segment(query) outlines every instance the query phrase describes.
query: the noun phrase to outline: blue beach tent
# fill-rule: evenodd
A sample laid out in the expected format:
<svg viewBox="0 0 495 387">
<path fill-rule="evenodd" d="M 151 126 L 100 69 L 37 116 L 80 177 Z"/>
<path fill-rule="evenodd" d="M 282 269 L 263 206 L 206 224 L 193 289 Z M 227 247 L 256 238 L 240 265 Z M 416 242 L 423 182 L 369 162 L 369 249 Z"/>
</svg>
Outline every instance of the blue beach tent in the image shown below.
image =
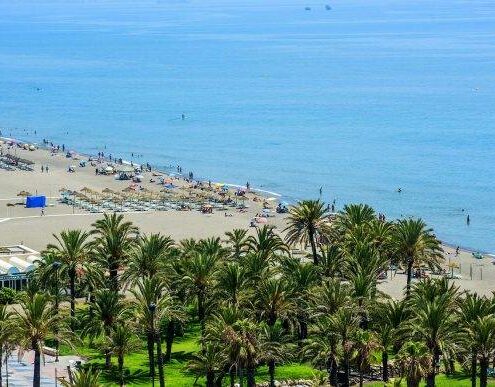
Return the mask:
<svg viewBox="0 0 495 387">
<path fill-rule="evenodd" d="M 26 208 L 42 208 L 46 206 L 46 196 L 28 196 L 26 199 Z"/>
</svg>

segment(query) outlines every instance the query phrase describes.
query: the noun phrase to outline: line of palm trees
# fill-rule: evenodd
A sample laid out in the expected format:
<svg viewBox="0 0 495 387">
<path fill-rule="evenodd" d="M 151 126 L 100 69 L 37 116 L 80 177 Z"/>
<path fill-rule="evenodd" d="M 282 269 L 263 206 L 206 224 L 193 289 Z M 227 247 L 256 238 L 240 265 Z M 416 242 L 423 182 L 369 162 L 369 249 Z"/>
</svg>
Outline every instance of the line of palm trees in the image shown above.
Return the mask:
<svg viewBox="0 0 495 387">
<path fill-rule="evenodd" d="M 82 343 L 100 349 L 105 358 L 105 369 L 112 369 L 112 358 L 116 358 L 119 383 L 123 386 L 126 379 L 125 358 L 146 342 L 150 379 L 166 386 L 166 365 L 172 358 L 174 340 L 188 329 L 191 322 L 198 324 L 200 349 L 188 362 L 185 371 L 205 379 L 207 387 L 238 384 L 242 386 L 255 387 L 257 368 L 267 365 L 271 386 L 275 386 L 278 365 L 293 362 L 309 362 L 326 373 L 327 384 L 348 387 L 355 375 L 361 386 L 380 355 L 382 381 L 388 382 L 391 374 L 405 379 L 408 386 L 417 386 L 425 378 L 428 386 L 434 386 L 439 369 L 451 375 L 459 365 L 470 372 L 472 385 L 486 386 L 490 362 L 495 360 L 495 299 L 464 292 L 444 278 L 413 281 L 413 273 L 418 268 L 440 269 L 443 260 L 441 244 L 421 219 L 409 219 L 390 222 L 378 218 L 374 210 L 366 205 L 348 205 L 331 221 L 324 202 L 308 200 L 291 207 L 287 220 L 287 227 L 282 234 L 267 225 L 253 232 L 237 229 L 215 238 L 182 240 L 178 243 L 160 234 L 141 235 L 136 227 L 121 215 L 108 214 L 94 223 L 92 231 L 66 230 L 55 236 L 55 243 L 49 244 L 18 309 L 0 308 L 0 351 L 9 351 L 15 344 L 35 351 L 33 386 L 39 386 L 41 349 L 49 339 L 58 348 L 60 342 L 75 345 Z M 393 300 L 378 290 L 378 278 L 393 266 L 403 268 L 406 274 L 404 299 Z M 78 374 L 72 385 L 98 385 L 94 370 L 89 369 Z M 308 247 L 308 256 L 293 255 L 291 247 Z M 70 312 L 59 311 L 59 303 L 68 299 Z M 83 306 L 75 303 L 80 297 L 87 298 Z M 77 380 L 92 381 L 87 384 L 77 384 Z"/>
</svg>

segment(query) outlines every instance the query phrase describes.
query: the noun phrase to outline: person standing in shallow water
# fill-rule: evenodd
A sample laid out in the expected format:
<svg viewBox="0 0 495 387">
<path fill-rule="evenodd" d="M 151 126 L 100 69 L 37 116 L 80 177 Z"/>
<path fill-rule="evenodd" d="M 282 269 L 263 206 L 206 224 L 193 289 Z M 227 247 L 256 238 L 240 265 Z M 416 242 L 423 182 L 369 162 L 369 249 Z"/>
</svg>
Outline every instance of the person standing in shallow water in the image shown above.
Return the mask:
<svg viewBox="0 0 495 387">
<path fill-rule="evenodd" d="M 468 213 L 466 220 L 467 225 L 470 225 L 470 217 Z"/>
</svg>

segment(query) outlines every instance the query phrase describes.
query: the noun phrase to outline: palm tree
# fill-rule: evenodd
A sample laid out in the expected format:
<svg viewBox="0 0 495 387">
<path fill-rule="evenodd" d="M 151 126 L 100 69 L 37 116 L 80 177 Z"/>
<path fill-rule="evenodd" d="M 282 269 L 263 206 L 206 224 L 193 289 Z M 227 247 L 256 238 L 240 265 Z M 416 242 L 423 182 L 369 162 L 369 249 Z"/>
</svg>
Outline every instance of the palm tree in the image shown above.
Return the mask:
<svg viewBox="0 0 495 387">
<path fill-rule="evenodd" d="M 110 215 L 105 213 L 103 218 L 98 220 L 92 225 L 94 229 L 92 233 L 96 236 L 96 246 L 95 250 L 97 259 L 101 266 L 108 270 L 109 276 L 109 288 L 115 291 L 119 291 L 118 271 L 127 261 L 132 247 L 135 243 L 138 230 L 131 222 L 125 222 L 123 215 L 114 213 Z"/>
<path fill-rule="evenodd" d="M 34 350 L 34 364 L 33 387 L 40 387 L 41 352 L 46 339 L 55 335 L 55 329 L 57 332 L 57 339 L 67 341 L 69 337 L 63 321 L 60 315 L 56 314 L 54 309 L 51 305 L 49 296 L 42 293 L 36 293 L 32 299 L 21 300 L 20 311 L 16 309 L 14 320 L 12 324 L 16 341 L 22 347 Z"/>
<path fill-rule="evenodd" d="M 431 364 L 431 356 L 427 348 L 424 344 L 417 342 L 406 342 L 399 352 L 396 361 L 400 368 L 403 375 L 406 379 L 407 383 L 407 387 L 418 387 L 422 378 L 430 372 Z"/>
<path fill-rule="evenodd" d="M 104 386 L 99 382 L 100 375 L 100 371 L 94 370 L 91 367 L 86 369 L 80 369 L 72 375 L 72 380 L 61 380 L 61 385 L 64 387 L 100 387 Z"/>
<path fill-rule="evenodd" d="M 413 341 L 409 341 L 403 345 L 397 356 L 396 363 L 400 367 L 402 375 L 406 378 L 407 383 L 407 387 L 419 387 L 419 384 L 424 377 L 430 372 L 431 364 L 431 355 L 428 350 L 428 349 L 424 344 Z"/>
<path fill-rule="evenodd" d="M 328 278 L 333 278 L 337 277 L 342 276 L 344 260 L 345 259 L 342 251 L 338 245 L 334 244 L 321 246 L 321 253 L 319 259 L 319 268 L 322 276 Z"/>
<path fill-rule="evenodd" d="M 336 239 L 341 239 L 346 236 L 346 234 L 353 230 L 354 228 L 365 225 L 368 225 L 376 219 L 376 215 L 374 209 L 368 205 L 364 204 L 348 204 L 350 205 L 345 205 L 342 211 L 340 211 L 335 222 L 334 226 L 334 230 L 339 234 Z"/>
<path fill-rule="evenodd" d="M 343 387 L 349 387 L 350 382 L 349 378 L 350 374 L 350 363 L 352 352 L 352 338 L 359 326 L 360 318 L 350 307 L 342 307 L 335 314 L 329 317 L 328 323 L 328 327 L 334 331 L 338 336 L 343 355 L 344 378 Z"/>
<path fill-rule="evenodd" d="M 197 306 L 197 314 L 202 328 L 202 332 L 204 333 L 207 297 L 210 295 L 213 288 L 215 275 L 218 269 L 217 263 L 219 259 L 218 254 L 207 254 L 196 252 L 191 257 L 184 260 L 183 267 L 184 272 L 183 281 L 183 285 L 188 289 L 189 293 L 196 298 Z"/>
<path fill-rule="evenodd" d="M 278 254 L 284 253 L 288 251 L 287 247 L 283 241 L 281 237 L 274 232 L 273 226 L 264 225 L 263 227 L 256 229 L 256 235 L 254 236 L 252 235 L 248 237 L 247 244 L 248 248 L 251 253 L 256 253 L 263 257 L 267 261 L 271 260 Z"/>
<path fill-rule="evenodd" d="M 193 355 L 191 360 L 188 362 L 187 367 L 189 371 L 195 373 L 198 379 L 201 376 L 206 376 L 206 387 L 216 387 L 216 376 L 222 369 L 223 362 L 225 361 L 224 355 L 220 348 L 212 344 L 207 344 L 202 351 Z"/>
<path fill-rule="evenodd" d="M 0 308 L 0 387 L 2 387 L 3 383 L 2 378 L 2 369 L 4 354 L 6 348 L 13 338 L 12 329 L 12 321 L 13 313 L 9 311 L 5 305 L 1 305 Z"/>
<path fill-rule="evenodd" d="M 289 338 L 286 331 L 279 320 L 272 326 L 265 324 L 262 325 L 260 337 L 260 360 L 267 361 L 270 379 L 270 387 L 275 387 L 275 368 L 276 364 L 290 359 L 291 347 L 289 343 Z"/>
<path fill-rule="evenodd" d="M 224 234 L 227 236 L 227 243 L 230 248 L 230 255 L 232 259 L 238 261 L 247 251 L 247 229 L 235 229 Z"/>
<path fill-rule="evenodd" d="M 426 224 L 420 219 L 407 219 L 399 221 L 394 229 L 394 234 L 392 237 L 392 243 L 395 253 L 401 261 L 405 264 L 407 272 L 407 277 L 406 296 L 409 297 L 411 286 L 412 275 L 413 267 L 419 265 L 426 265 L 432 268 L 438 268 L 440 263 L 443 258 L 441 254 L 442 250 L 440 242 L 433 233 L 432 229 L 427 228 Z"/>
<path fill-rule="evenodd" d="M 163 271 L 167 263 L 167 259 L 171 253 L 175 242 L 169 237 L 163 236 L 159 234 L 152 234 L 148 236 L 142 236 L 137 243 L 132 249 L 130 254 L 128 263 L 122 279 L 127 282 L 134 283 L 139 279 L 144 278 L 151 278 Z"/>
<path fill-rule="evenodd" d="M 487 371 L 491 357 L 493 357 L 495 353 L 495 317 L 491 314 L 486 316 L 478 317 L 475 321 L 471 323 L 469 327 L 465 329 L 465 341 L 471 345 L 474 349 L 479 357 L 480 371 L 480 387 L 487 387 Z"/>
<path fill-rule="evenodd" d="M 76 288 L 76 279 L 86 269 L 91 252 L 90 234 L 79 230 L 63 230 L 59 236 L 53 235 L 58 244 L 49 244 L 45 253 L 46 261 L 40 265 L 41 274 L 40 279 L 49 283 L 60 280 L 63 284 L 64 282 L 68 285 L 70 296 L 70 304 L 71 328 L 74 329 Z M 52 264 L 59 261 L 60 265 L 55 266 Z M 57 289 L 59 284 L 56 284 Z"/>
<path fill-rule="evenodd" d="M 479 322 L 478 320 L 493 313 L 493 307 L 491 302 L 485 297 L 480 297 L 476 294 L 467 293 L 465 297 L 461 301 L 459 307 L 459 319 L 463 330 L 469 333 L 476 327 Z M 476 386 L 477 359 L 478 357 L 477 346 L 472 342 L 468 340 L 462 340 L 466 345 L 467 350 L 470 352 L 471 360 L 471 383 L 472 387 Z"/>
<path fill-rule="evenodd" d="M 218 273 L 217 289 L 221 298 L 234 305 L 238 305 L 243 299 L 243 295 L 247 293 L 246 290 L 248 282 L 248 277 L 245 269 L 237 262 L 231 262 L 226 265 L 221 267 Z"/>
<path fill-rule="evenodd" d="M 133 352 L 139 348 L 139 342 L 133 330 L 126 324 L 119 323 L 113 330 L 111 334 L 107 339 L 108 341 L 107 345 L 111 353 L 117 357 L 118 361 L 118 370 L 120 386 L 124 386 L 124 362 L 125 356 Z"/>
<path fill-rule="evenodd" d="M 334 328 L 333 323 L 327 315 L 323 315 L 318 318 L 313 326 L 314 331 L 310 337 L 306 340 L 303 352 L 304 358 L 309 358 L 312 364 L 319 369 L 323 368 L 327 370 L 329 381 L 331 386 L 337 386 L 338 382 L 338 378 L 339 342 L 339 337 Z"/>
<path fill-rule="evenodd" d="M 352 349 L 356 352 L 355 359 L 358 365 L 359 373 L 359 383 L 360 387 L 364 386 L 363 385 L 363 375 L 370 366 L 370 359 L 374 352 L 378 347 L 378 343 L 373 333 L 369 331 L 365 330 L 359 329 L 354 335 L 352 342 Z"/>
<path fill-rule="evenodd" d="M 223 361 L 228 373 L 230 377 L 230 386 L 234 387 L 236 370 L 242 369 L 242 364 L 240 360 L 241 352 L 240 340 L 235 329 L 235 324 L 245 317 L 239 307 L 234 304 L 230 304 L 222 308 L 217 312 L 213 314 L 207 325 L 206 330 L 205 341 L 210 344 L 214 344 L 217 348 L 222 349 L 223 355 Z"/>
<path fill-rule="evenodd" d="M 454 313 L 454 304 L 458 298 L 447 292 L 435 296 L 435 299 L 430 300 L 414 295 L 411 298 L 413 317 L 407 325 L 413 335 L 418 341 L 422 341 L 430 351 L 432 362 L 427 379 L 427 385 L 430 387 L 435 387 L 436 366 L 438 362 L 441 352 L 447 353 L 448 348 L 454 344 L 457 340 L 457 323 Z M 422 284 L 418 284 L 414 291 L 421 289 L 426 285 Z"/>
<path fill-rule="evenodd" d="M 209 237 L 211 238 L 203 239 L 199 240 L 196 246 L 196 250 L 204 254 L 215 255 L 220 258 L 224 258 L 229 252 L 227 248 L 223 246 L 220 237 Z"/>
<path fill-rule="evenodd" d="M 370 310 L 373 306 L 375 304 L 378 293 L 377 286 L 377 274 L 374 272 L 369 272 L 357 269 L 357 272 L 351 274 L 349 278 L 350 289 L 353 300 L 357 303 L 358 311 L 361 317 L 360 327 L 363 329 L 368 329 L 368 322 L 369 320 L 368 315 Z"/>
<path fill-rule="evenodd" d="M 317 240 L 329 233 L 330 227 L 328 220 L 328 211 L 324 203 L 319 200 L 304 200 L 291 207 L 287 219 L 288 225 L 283 232 L 287 232 L 286 236 L 286 240 L 290 245 L 301 244 L 305 246 L 309 243 L 311 247 L 314 265 L 318 265 Z"/>
<path fill-rule="evenodd" d="M 401 341 L 401 337 L 403 334 L 401 327 L 407 319 L 409 314 L 405 307 L 405 303 L 400 301 L 389 300 L 385 302 L 378 303 L 374 309 L 372 320 L 374 322 L 372 329 L 375 333 L 379 347 L 381 351 L 382 369 L 382 379 L 384 382 L 388 382 L 389 376 L 389 366 L 388 362 L 389 350 Z"/>
<path fill-rule="evenodd" d="M 312 294 L 319 281 L 317 266 L 316 267 L 310 263 L 300 263 L 296 260 L 290 259 L 282 261 L 283 277 L 286 279 L 288 286 L 290 297 L 294 302 L 296 317 L 298 324 L 298 337 L 301 343 L 307 338 L 310 313 L 309 313 Z"/>
<path fill-rule="evenodd" d="M 108 346 L 106 340 L 112 335 L 113 331 L 117 325 L 126 321 L 131 317 L 129 308 L 127 304 L 118 293 L 109 289 L 103 289 L 95 291 L 95 298 L 91 312 L 87 311 L 83 319 L 83 327 L 82 336 L 88 336 L 93 339 L 98 337 L 103 339 L 103 351 L 105 354 L 105 364 L 106 368 L 110 368 L 111 364 L 111 350 Z"/>
<path fill-rule="evenodd" d="M 278 318 L 286 323 L 293 318 L 296 310 L 296 306 L 290 296 L 290 290 L 285 280 L 273 277 L 261 282 L 256 293 L 255 308 L 261 320 L 265 321 L 269 326 L 273 326 Z"/>
<path fill-rule="evenodd" d="M 160 381 L 162 381 L 164 373 L 161 352 L 161 320 L 175 321 L 173 320 L 183 321 L 185 317 L 181 309 L 170 294 L 168 289 L 163 281 L 156 276 L 151 278 L 146 278 L 136 283 L 136 288 L 131 290 L 134 297 L 132 304 L 134 312 L 138 322 L 138 326 L 143 327 L 147 338 L 147 345 L 150 375 L 154 377 L 154 368 L 155 362 L 154 347 L 155 341 L 159 351 L 158 362 Z M 173 340 L 173 336 L 169 338 Z"/>
<path fill-rule="evenodd" d="M 350 296 L 351 291 L 348 284 L 336 279 L 331 279 L 326 281 L 315 291 L 313 296 L 314 312 L 315 316 L 330 316 L 336 313 L 341 308 L 349 304 L 351 299 Z"/>
<path fill-rule="evenodd" d="M 247 382 L 247 387 L 256 387 L 255 376 L 255 371 L 259 360 L 260 354 L 259 331 L 260 328 L 258 324 L 248 319 L 242 319 L 244 320 L 239 320 L 233 325 L 233 329 L 236 335 L 240 349 L 239 354 L 240 361 L 246 370 Z"/>
</svg>

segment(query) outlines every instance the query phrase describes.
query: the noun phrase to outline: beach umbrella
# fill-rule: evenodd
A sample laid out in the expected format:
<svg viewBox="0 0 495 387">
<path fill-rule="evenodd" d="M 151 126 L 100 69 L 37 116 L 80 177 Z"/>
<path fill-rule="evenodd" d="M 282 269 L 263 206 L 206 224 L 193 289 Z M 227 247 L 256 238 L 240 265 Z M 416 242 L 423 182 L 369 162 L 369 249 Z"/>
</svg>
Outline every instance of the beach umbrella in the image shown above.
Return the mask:
<svg viewBox="0 0 495 387">
<path fill-rule="evenodd" d="M 19 197 L 23 197 L 32 196 L 30 195 L 32 194 L 27 191 L 23 190 L 21 191 L 16 195 Z"/>
<path fill-rule="evenodd" d="M 265 224 L 268 223 L 268 219 L 263 217 L 259 217 L 255 218 L 257 223 L 261 224 Z"/>
<path fill-rule="evenodd" d="M 112 194 L 114 193 L 111 189 L 107 188 L 106 188 L 102 190 L 102 193 L 107 193 L 108 195 L 108 193 Z"/>
</svg>

